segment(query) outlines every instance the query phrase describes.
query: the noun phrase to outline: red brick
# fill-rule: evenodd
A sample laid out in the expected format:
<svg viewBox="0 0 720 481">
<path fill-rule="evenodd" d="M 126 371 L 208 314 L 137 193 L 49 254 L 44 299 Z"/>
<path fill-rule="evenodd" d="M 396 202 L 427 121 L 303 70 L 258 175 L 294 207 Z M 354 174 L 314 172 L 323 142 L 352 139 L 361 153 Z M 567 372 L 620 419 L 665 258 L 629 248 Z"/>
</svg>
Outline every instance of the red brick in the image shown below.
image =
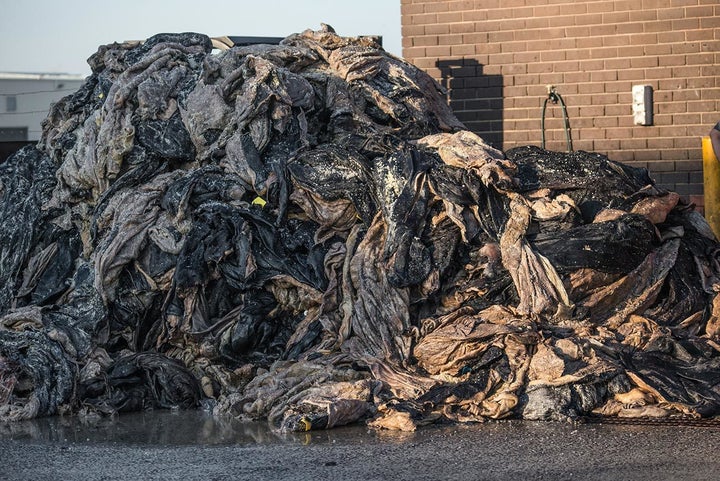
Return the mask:
<svg viewBox="0 0 720 481">
<path fill-rule="evenodd" d="M 625 23 L 630 21 L 630 16 L 628 11 L 624 11 L 622 12 L 618 12 L 604 13 L 602 17 L 602 23 L 607 24 Z"/>
<path fill-rule="evenodd" d="M 705 126 L 710 125 L 714 125 L 717 121 L 717 113 L 718 109 L 716 108 L 710 113 L 703 113 L 702 116 L 702 122 Z M 703 129 L 702 134 L 703 135 L 707 135 L 707 129 Z"/>
<path fill-rule="evenodd" d="M 488 42 L 488 34 L 483 32 L 481 33 L 473 33 L 463 34 L 462 39 L 463 44 L 476 44 L 480 43 L 485 44 Z"/>
<path fill-rule="evenodd" d="M 634 159 L 634 154 L 632 151 L 624 150 L 609 150 L 604 153 L 612 160 L 627 163 Z"/>
<path fill-rule="evenodd" d="M 578 129 L 575 131 L 579 138 L 584 140 L 589 139 L 605 139 L 605 129 L 588 128 L 586 129 Z"/>
<path fill-rule="evenodd" d="M 557 85 L 563 82 L 563 74 L 559 73 L 542 73 L 538 75 L 540 84 L 545 85 Z"/>
<path fill-rule="evenodd" d="M 670 43 L 685 42 L 685 31 L 662 31 L 658 33 L 658 43 Z"/>
<path fill-rule="evenodd" d="M 608 12 L 613 12 L 613 6 L 611 2 L 603 1 L 599 2 L 589 2 L 587 5 L 587 10 L 589 13 Z"/>
<path fill-rule="evenodd" d="M 646 139 L 625 139 L 620 141 L 620 145 L 621 149 L 634 150 L 640 149 L 644 149 L 647 147 L 647 143 Z"/>
<path fill-rule="evenodd" d="M 605 91 L 609 93 L 618 92 L 618 93 L 631 92 L 633 83 L 628 81 L 619 81 L 615 82 L 610 82 L 605 85 Z"/>
<path fill-rule="evenodd" d="M 487 12 L 484 10 L 473 10 L 469 11 L 462 11 L 462 21 L 472 21 L 474 22 L 479 21 L 483 21 L 487 20 Z"/>
<path fill-rule="evenodd" d="M 613 58 L 618 56 L 618 49 L 614 47 L 606 47 L 602 48 L 591 49 L 590 53 L 591 58 L 596 59 L 600 59 Z"/>
<path fill-rule="evenodd" d="M 700 52 L 700 42 L 688 42 L 686 43 L 680 43 L 671 45 L 671 54 L 679 54 L 696 53 Z"/>
<path fill-rule="evenodd" d="M 642 34 L 638 34 L 630 36 L 632 45 L 651 45 L 657 43 L 657 33 L 644 33 Z"/>
<path fill-rule="evenodd" d="M 670 113 L 674 113 L 685 112 L 687 107 L 685 103 L 675 102 L 668 103 L 657 103 L 657 112 L 661 114 Z"/>
<path fill-rule="evenodd" d="M 628 35 L 612 35 L 603 37 L 603 46 L 625 46 L 630 45 L 631 41 L 630 42 L 631 37 Z"/>
<path fill-rule="evenodd" d="M 659 161 L 655 162 L 647 162 L 647 168 L 652 172 L 673 172 L 675 169 L 675 162 L 666 162 Z"/>
<path fill-rule="evenodd" d="M 582 84 L 590 81 L 590 72 L 568 72 L 564 74 L 564 83 L 578 83 Z"/>
<path fill-rule="evenodd" d="M 687 86 L 687 80 L 683 78 L 673 78 L 669 79 L 661 79 L 659 82 L 659 90 L 668 90 L 675 91 L 681 89 L 685 89 Z"/>
<path fill-rule="evenodd" d="M 504 76 L 510 76 L 519 74 L 523 74 L 527 73 L 527 66 L 523 64 L 511 64 L 509 65 L 505 65 L 501 67 L 501 74 Z"/>
<path fill-rule="evenodd" d="M 417 59 L 421 57 L 425 57 L 425 47 L 410 47 L 408 48 L 403 48 L 403 55 L 404 57 L 412 60 Z"/>
<path fill-rule="evenodd" d="M 687 20 L 659 20 L 656 22 L 649 22 L 645 24 L 645 32 L 666 32 L 672 30 L 679 30 L 675 27 L 675 23 L 680 22 L 684 22 Z M 686 27 L 680 27 L 683 28 L 688 28 Z"/>
<path fill-rule="evenodd" d="M 579 115 L 583 117 L 597 117 L 605 115 L 605 107 L 596 105 L 597 106 L 591 106 L 583 107 L 579 109 Z"/>
<path fill-rule="evenodd" d="M 572 49 L 566 50 L 566 60 L 581 60 L 589 58 L 589 52 L 585 49 L 572 48 Z"/>
<path fill-rule="evenodd" d="M 530 108 L 535 109 L 541 107 L 542 102 L 543 98 L 539 96 L 530 97 L 532 96 L 526 96 L 528 97 L 514 99 L 514 106 L 521 108 Z"/>
<path fill-rule="evenodd" d="M 638 4 L 637 0 L 614 0 L 613 5 L 613 9 L 616 11 L 630 10 L 634 10 L 638 8 Z"/>
<path fill-rule="evenodd" d="M 430 57 L 434 57 L 449 56 L 451 52 L 449 46 L 437 46 L 433 47 L 425 47 L 426 55 Z"/>
<path fill-rule="evenodd" d="M 672 21 L 671 30 L 689 30 L 701 28 L 701 23 L 700 19 L 694 18 L 696 19 L 681 19 Z M 707 28 L 707 26 L 702 26 L 702 28 Z M 704 21 L 709 19 L 701 19 Z"/>
<path fill-rule="evenodd" d="M 578 85 L 578 89 L 579 93 L 584 94 L 590 94 L 605 93 L 605 83 L 594 83 L 588 82 Z"/>
<path fill-rule="evenodd" d="M 686 65 L 706 65 L 711 64 L 714 60 L 714 55 L 711 53 L 702 53 L 698 54 L 690 54 L 686 55 Z"/>
<path fill-rule="evenodd" d="M 450 9 L 448 8 L 450 3 L 456 3 L 454 2 L 429 2 L 424 4 L 421 4 L 424 10 L 424 13 L 429 13 L 446 12 Z"/>
<path fill-rule="evenodd" d="M 685 149 L 664 149 L 659 151 L 661 160 L 683 160 L 688 159 L 688 151 Z M 684 183 L 683 181 L 679 183 Z"/>
<path fill-rule="evenodd" d="M 576 26 L 574 27 L 569 27 L 565 29 L 565 37 L 586 37 L 590 35 L 590 28 L 587 26 Z"/>
<path fill-rule="evenodd" d="M 423 26 L 424 30 L 425 30 L 425 34 L 429 35 L 433 35 L 448 34 L 450 30 L 448 24 L 431 24 Z"/>
<path fill-rule="evenodd" d="M 488 42 L 499 43 L 506 42 L 514 40 L 513 32 L 488 32 Z"/>
<path fill-rule="evenodd" d="M 463 40 L 463 36 L 460 34 L 450 34 L 448 35 L 439 35 L 437 38 L 437 45 L 457 45 L 462 44 Z"/>
<path fill-rule="evenodd" d="M 487 9 L 487 16 L 488 20 L 496 20 L 512 18 L 511 9 L 503 8 L 499 8 L 495 9 Z"/>
<path fill-rule="evenodd" d="M 462 22 L 462 12 L 441 12 L 437 14 L 437 20 L 439 23 L 443 23 Z"/>
<path fill-rule="evenodd" d="M 659 160 L 660 156 L 657 150 L 653 149 L 654 150 L 640 150 L 634 151 L 634 156 L 635 160 L 643 160 L 654 161 Z"/>
<path fill-rule="evenodd" d="M 618 80 L 639 80 L 644 79 L 644 70 L 640 69 L 629 69 L 625 70 L 618 71 Z"/>
<path fill-rule="evenodd" d="M 548 26 L 548 19 L 546 18 L 539 17 L 538 19 L 537 17 L 535 18 L 526 19 L 525 22 L 526 28 L 530 29 L 531 28 L 547 28 Z"/>
<path fill-rule="evenodd" d="M 670 139 L 672 140 L 673 147 L 678 148 L 697 148 L 699 142 L 697 137 L 685 137 L 681 138 Z"/>
<path fill-rule="evenodd" d="M 596 37 L 601 38 L 599 37 L 614 35 L 616 31 L 615 25 L 607 24 L 600 24 L 596 25 L 590 25 L 590 33 L 591 37 Z"/>
<path fill-rule="evenodd" d="M 612 59 L 606 59 L 604 62 L 604 68 L 610 70 L 615 70 L 626 69 L 631 67 L 631 62 L 629 58 L 616 58 Z"/>
<path fill-rule="evenodd" d="M 665 20 L 680 19 L 685 17 L 685 8 L 664 8 L 657 10 L 657 18 L 661 20 Z"/>
<path fill-rule="evenodd" d="M 672 101 L 672 92 L 668 91 L 662 91 L 655 89 L 653 96 L 655 103 L 668 102 Z M 651 82 L 645 79 L 644 84 L 650 84 Z"/>
<path fill-rule="evenodd" d="M 673 66 L 672 71 L 671 78 L 686 78 L 697 77 L 701 76 L 701 67 L 697 65 L 692 65 L 694 66 L 674 67 Z"/>
<path fill-rule="evenodd" d="M 557 5 L 543 5 L 541 6 L 536 6 L 534 9 L 534 16 L 551 17 L 555 17 L 561 15 L 561 7 Z"/>
<path fill-rule="evenodd" d="M 401 16 L 405 16 L 413 14 L 420 14 L 425 13 L 425 6 L 422 4 L 401 4 Z"/>
<path fill-rule="evenodd" d="M 549 51 L 544 51 L 540 53 L 540 57 L 542 62 L 549 62 L 556 61 L 565 60 L 565 51 L 551 50 Z"/>
<path fill-rule="evenodd" d="M 552 39 L 547 42 L 547 49 L 552 50 L 563 50 L 567 51 L 567 50 L 575 48 L 575 39 L 570 39 L 560 38 L 558 39 Z"/>
<path fill-rule="evenodd" d="M 715 88 L 711 89 L 703 89 L 701 92 L 701 98 L 704 100 L 715 100 L 720 99 L 720 88 Z"/>
<path fill-rule="evenodd" d="M 564 16 L 551 17 L 547 20 L 550 27 L 564 27 L 571 26 L 575 25 L 575 17 L 567 15 L 562 15 Z"/>
<path fill-rule="evenodd" d="M 659 63 L 659 58 L 650 56 L 652 57 L 638 57 L 630 59 L 632 69 L 633 68 L 639 68 L 656 67 Z"/>
<path fill-rule="evenodd" d="M 686 60 L 684 56 L 659 56 L 659 66 L 676 66 L 685 65 L 685 60 Z"/>
<path fill-rule="evenodd" d="M 474 45 L 451 45 L 451 55 L 455 57 L 456 56 L 469 56 L 474 55 L 475 51 Z"/>
<path fill-rule="evenodd" d="M 630 11 L 629 14 L 630 18 L 630 22 L 649 22 L 657 20 L 658 16 L 657 11 L 651 8 L 646 9 L 644 8 L 640 10 Z"/>
<path fill-rule="evenodd" d="M 496 54 L 489 55 L 489 65 L 499 65 L 512 63 L 513 53 L 500 53 Z"/>
<path fill-rule="evenodd" d="M 550 38 L 547 30 L 541 29 L 522 29 L 514 32 L 514 37 L 516 40 L 529 41 L 534 41 L 539 40 L 543 38 Z"/>
<path fill-rule="evenodd" d="M 418 25 L 402 25 L 401 32 L 403 37 L 411 37 L 419 35 L 424 35 L 425 33 L 426 26 Z"/>
<path fill-rule="evenodd" d="M 612 94 L 595 94 L 591 96 L 591 105 L 606 105 L 613 104 L 617 102 L 618 94 L 610 93 Z"/>
<path fill-rule="evenodd" d="M 587 37 L 583 38 L 576 38 L 576 48 L 584 48 L 591 49 L 598 48 L 602 46 L 602 37 Z"/>
<path fill-rule="evenodd" d="M 645 79 L 661 79 L 670 77 L 672 71 L 670 67 L 658 67 L 645 70 Z"/>
<path fill-rule="evenodd" d="M 643 23 L 639 22 L 632 22 L 626 23 L 616 25 L 616 34 L 631 34 L 640 33 L 644 31 Z"/>
<path fill-rule="evenodd" d="M 450 33 L 470 33 L 475 32 L 475 24 L 471 22 L 466 22 L 462 23 L 457 23 L 449 24 Z"/>
<path fill-rule="evenodd" d="M 596 59 L 594 60 L 586 60 L 580 61 L 580 66 L 581 70 L 587 72 L 597 70 L 603 70 L 604 66 L 604 60 L 600 59 Z"/>
<path fill-rule="evenodd" d="M 605 70 L 603 71 L 596 71 L 591 73 L 591 82 L 613 81 L 617 80 L 617 70 Z"/>
<path fill-rule="evenodd" d="M 475 9 L 475 4 L 474 0 L 464 0 L 446 1 L 448 0 L 440 2 L 430 2 L 433 3 L 444 4 L 449 11 L 471 11 Z"/>
<path fill-rule="evenodd" d="M 712 17 L 714 14 L 714 8 L 710 4 L 706 6 L 689 6 L 685 8 L 685 16 L 689 18 L 694 17 Z"/>
<path fill-rule="evenodd" d="M 710 89 L 715 87 L 715 77 L 695 77 L 687 79 L 687 89 Z"/>
<path fill-rule="evenodd" d="M 413 39 L 413 46 L 417 47 L 426 46 L 434 46 L 438 45 L 438 37 L 433 35 L 428 35 L 424 36 L 418 36 Z"/>
<path fill-rule="evenodd" d="M 700 28 L 706 29 L 713 28 L 719 28 L 720 26 L 720 16 L 717 15 L 713 17 L 703 18 L 700 19 Z"/>
<path fill-rule="evenodd" d="M 579 61 L 575 60 L 571 61 L 556 61 L 552 63 L 553 71 L 558 72 L 575 72 L 579 70 Z"/>
<path fill-rule="evenodd" d="M 527 64 L 539 62 L 540 60 L 540 52 L 518 52 L 513 54 L 513 63 L 523 63 Z"/>
<path fill-rule="evenodd" d="M 579 15 L 575 16 L 575 25 L 588 25 L 593 26 L 602 24 L 602 14 L 588 14 L 584 15 Z"/>
<path fill-rule="evenodd" d="M 529 139 L 529 131 L 507 131 L 507 129 L 504 133 L 504 140 L 507 144 L 507 142 L 515 142 L 519 145 L 523 145 L 527 143 Z"/>
<path fill-rule="evenodd" d="M 523 8 L 512 8 L 512 14 L 513 18 L 532 18 L 534 15 L 534 7 L 525 7 Z M 506 4 L 512 0 L 505 0 L 505 4 L 506 8 L 509 6 Z"/>
<path fill-rule="evenodd" d="M 437 14 L 417 14 L 410 16 L 410 23 L 414 25 L 420 25 L 433 24 L 437 22 Z"/>
<path fill-rule="evenodd" d="M 662 44 L 658 45 L 648 45 L 644 46 L 644 55 L 648 56 L 652 56 L 669 55 L 672 53 L 672 46 L 669 44 Z"/>
<path fill-rule="evenodd" d="M 644 46 L 640 45 L 633 45 L 635 46 L 618 47 L 618 57 L 626 58 L 631 57 L 636 57 L 645 55 L 645 51 Z"/>
<path fill-rule="evenodd" d="M 706 52 L 715 52 L 720 51 L 720 40 L 716 41 L 708 41 L 702 42 L 700 43 L 701 51 Z"/>
</svg>

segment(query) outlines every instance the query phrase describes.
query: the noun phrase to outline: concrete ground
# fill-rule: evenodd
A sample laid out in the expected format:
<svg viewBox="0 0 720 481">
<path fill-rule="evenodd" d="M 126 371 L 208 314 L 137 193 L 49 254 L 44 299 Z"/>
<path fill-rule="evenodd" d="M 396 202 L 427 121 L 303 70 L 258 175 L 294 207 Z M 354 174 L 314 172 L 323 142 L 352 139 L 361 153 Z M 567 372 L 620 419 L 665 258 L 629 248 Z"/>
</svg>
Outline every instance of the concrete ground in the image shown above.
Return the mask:
<svg viewBox="0 0 720 481">
<path fill-rule="evenodd" d="M 591 425 L 513 421 L 497 422 L 466 426 L 426 427 L 414 433 L 373 431 L 361 426 L 338 428 L 329 431 L 281 435 L 271 432 L 265 424 L 250 424 L 214 419 L 200 412 L 148 412 L 121 416 L 115 419 L 81 423 L 75 419 L 52 418 L 12 424 L 0 424 L 0 480 L 305 480 L 522 480 L 705 480 L 720 479 L 720 430 L 710 428 Z"/>
</svg>

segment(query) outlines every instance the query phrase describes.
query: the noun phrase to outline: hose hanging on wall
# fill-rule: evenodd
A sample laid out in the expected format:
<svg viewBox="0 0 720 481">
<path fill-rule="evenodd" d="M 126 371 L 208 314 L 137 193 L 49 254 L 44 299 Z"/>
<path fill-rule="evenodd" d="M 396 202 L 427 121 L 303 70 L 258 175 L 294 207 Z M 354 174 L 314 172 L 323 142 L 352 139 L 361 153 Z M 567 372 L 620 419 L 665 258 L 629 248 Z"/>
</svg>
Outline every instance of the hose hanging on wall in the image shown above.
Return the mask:
<svg viewBox="0 0 720 481">
<path fill-rule="evenodd" d="M 568 153 L 573 151 L 571 134 L 566 105 L 561 95 L 556 90 L 555 86 L 551 85 L 548 85 L 548 95 L 543 104 L 541 123 L 541 146 L 544 150 L 546 144 L 545 131 L 545 117 L 548 100 L 552 101 L 553 104 L 560 102 L 562 108 L 567 148 Z"/>
</svg>

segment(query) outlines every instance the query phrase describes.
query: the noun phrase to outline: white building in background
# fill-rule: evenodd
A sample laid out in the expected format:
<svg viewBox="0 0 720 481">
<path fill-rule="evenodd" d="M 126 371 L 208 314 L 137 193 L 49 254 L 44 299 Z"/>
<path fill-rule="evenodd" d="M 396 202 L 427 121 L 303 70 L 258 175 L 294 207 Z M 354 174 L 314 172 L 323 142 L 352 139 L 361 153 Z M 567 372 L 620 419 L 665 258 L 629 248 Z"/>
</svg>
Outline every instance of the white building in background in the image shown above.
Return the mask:
<svg viewBox="0 0 720 481">
<path fill-rule="evenodd" d="M 39 140 L 41 133 L 41 123 L 47 115 L 50 105 L 54 102 L 78 89 L 84 80 L 84 76 L 78 75 L 43 73 L 6 73 L 0 72 L 0 142 L 17 141 L 32 141 Z"/>
</svg>

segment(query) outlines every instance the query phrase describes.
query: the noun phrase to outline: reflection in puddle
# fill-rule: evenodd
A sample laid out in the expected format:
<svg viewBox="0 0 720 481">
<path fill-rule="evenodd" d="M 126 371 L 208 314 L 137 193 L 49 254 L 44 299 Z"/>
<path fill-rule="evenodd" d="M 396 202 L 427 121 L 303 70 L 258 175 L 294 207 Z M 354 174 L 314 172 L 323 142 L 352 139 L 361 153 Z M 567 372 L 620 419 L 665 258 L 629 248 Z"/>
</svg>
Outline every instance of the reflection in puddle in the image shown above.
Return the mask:
<svg viewBox="0 0 720 481">
<path fill-rule="evenodd" d="M 109 418 L 89 418 L 56 416 L 11 423 L 0 423 L 0 437 L 18 440 L 32 440 L 48 442 L 137 444 L 166 445 L 208 445 L 289 443 L 298 444 L 333 443 L 340 439 L 344 442 L 354 439 L 359 442 L 380 437 L 386 442 L 398 441 L 404 442 L 413 437 L 415 433 L 375 432 L 362 425 L 339 427 L 325 431 L 314 431 L 306 433 L 281 433 L 273 431 L 266 422 L 254 422 L 242 421 L 229 417 L 215 417 L 203 411 L 147 411 L 136 413 L 129 413 Z"/>
<path fill-rule="evenodd" d="M 409 446 L 426 443 L 433 443 L 439 438 L 466 437 L 478 437 L 486 443 L 506 443 L 512 440 L 526 442 L 530 439 L 576 439 L 583 436 L 589 439 L 620 433 L 632 434 L 672 432 L 675 428 L 636 426 L 611 426 L 510 420 L 464 425 L 431 425 L 412 433 L 383 430 L 373 430 L 364 425 L 354 425 L 304 433 L 282 433 L 271 430 L 268 423 L 241 421 L 231 417 L 214 417 L 205 411 L 172 411 L 158 410 L 124 414 L 109 418 L 56 416 L 12 423 L 0 423 L 0 438 L 55 443 L 101 443 L 127 445 L 177 446 L 190 445 L 232 445 L 287 444 L 302 445 L 336 443 L 344 445 L 379 444 L 393 444 Z"/>
</svg>

